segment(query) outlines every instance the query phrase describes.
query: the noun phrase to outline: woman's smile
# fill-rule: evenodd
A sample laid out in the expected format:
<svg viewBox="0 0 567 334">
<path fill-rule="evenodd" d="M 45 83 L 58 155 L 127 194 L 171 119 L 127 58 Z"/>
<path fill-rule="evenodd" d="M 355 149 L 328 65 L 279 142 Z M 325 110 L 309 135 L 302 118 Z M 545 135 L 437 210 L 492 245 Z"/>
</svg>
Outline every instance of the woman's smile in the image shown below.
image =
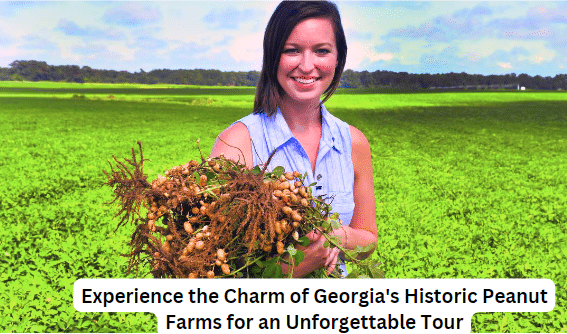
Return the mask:
<svg viewBox="0 0 567 334">
<path fill-rule="evenodd" d="M 296 77 L 292 77 L 292 79 L 300 83 L 305 84 L 310 84 L 314 82 L 320 78 L 314 78 Z"/>
</svg>

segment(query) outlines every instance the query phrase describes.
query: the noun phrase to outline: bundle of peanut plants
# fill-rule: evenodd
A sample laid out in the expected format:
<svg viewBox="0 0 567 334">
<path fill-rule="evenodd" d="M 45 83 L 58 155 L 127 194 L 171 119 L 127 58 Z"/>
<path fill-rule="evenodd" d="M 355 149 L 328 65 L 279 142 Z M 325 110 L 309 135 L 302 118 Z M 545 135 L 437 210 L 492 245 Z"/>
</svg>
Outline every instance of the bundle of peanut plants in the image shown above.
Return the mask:
<svg viewBox="0 0 567 334">
<path fill-rule="evenodd" d="M 310 240 L 304 235 L 314 230 L 326 237 L 328 247 L 341 247 L 339 239 L 330 235 L 333 229 L 341 227 L 336 215 L 331 215 L 332 207 L 321 197 L 312 197 L 310 186 L 304 185 L 305 176 L 296 171 L 286 171 L 280 166 L 269 172 L 259 166 L 251 170 L 244 165 L 221 156 L 213 158 L 205 158 L 201 152 L 201 162 L 192 160 L 183 165 L 174 167 L 150 182 L 143 170 L 144 158 L 140 141 L 140 155 L 138 160 L 133 148 L 131 159 L 126 158 L 123 162 L 113 156 L 114 164 L 110 163 L 110 172 L 104 171 L 107 177 L 106 185 L 113 187 L 115 197 L 112 203 L 119 202 L 120 209 L 116 215 L 122 217 L 116 229 L 129 223 L 135 226 L 130 242 L 129 271 L 147 269 L 154 278 L 277 277 L 292 277 L 293 267 L 303 261 L 304 253 L 297 246 L 307 246 Z M 324 269 L 311 273 L 311 277 L 326 277 Z M 287 264 L 291 269 L 284 275 L 281 263 Z M 356 262 L 356 255 L 344 250 Z M 341 276 L 340 270 L 330 276 Z"/>
</svg>

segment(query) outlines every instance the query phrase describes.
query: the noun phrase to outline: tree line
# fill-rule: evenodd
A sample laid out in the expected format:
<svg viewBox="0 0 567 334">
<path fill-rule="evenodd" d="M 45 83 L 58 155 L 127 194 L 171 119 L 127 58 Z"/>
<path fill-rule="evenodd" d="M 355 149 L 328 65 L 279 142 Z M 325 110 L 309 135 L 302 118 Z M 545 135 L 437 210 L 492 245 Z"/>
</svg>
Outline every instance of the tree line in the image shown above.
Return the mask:
<svg viewBox="0 0 567 334">
<path fill-rule="evenodd" d="M 256 86 L 259 76 L 259 71 L 225 72 L 218 70 L 195 69 L 191 70 L 183 69 L 172 70 L 168 69 L 158 69 L 146 72 L 142 69 L 138 72 L 93 69 L 87 66 L 67 65 L 48 65 L 45 61 L 25 60 L 16 60 L 7 67 L 0 67 L 0 81 L 46 81 L 88 83 L 119 83 L 164 84 L 242 86 Z M 567 90 L 567 74 L 559 74 L 554 77 L 531 76 L 524 73 L 518 75 L 514 73 L 501 75 L 485 75 L 461 73 L 425 74 L 413 74 L 405 72 L 379 71 L 374 72 L 345 70 L 340 83 L 341 88 L 384 88 L 417 90 L 422 89 L 516 89 L 523 86 L 528 89 Z"/>
</svg>

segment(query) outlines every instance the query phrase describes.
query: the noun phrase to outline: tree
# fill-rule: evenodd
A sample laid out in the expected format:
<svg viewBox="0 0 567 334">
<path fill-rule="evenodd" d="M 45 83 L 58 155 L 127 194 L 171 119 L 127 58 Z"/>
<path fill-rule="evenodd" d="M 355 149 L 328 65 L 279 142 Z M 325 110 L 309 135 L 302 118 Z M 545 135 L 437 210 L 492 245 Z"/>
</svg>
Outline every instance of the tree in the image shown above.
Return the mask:
<svg viewBox="0 0 567 334">
<path fill-rule="evenodd" d="M 354 88 L 361 87 L 361 84 L 360 79 L 357 73 L 350 69 L 343 71 L 343 74 L 340 83 L 340 87 L 347 88 Z"/>
<path fill-rule="evenodd" d="M 12 73 L 21 75 L 23 77 L 31 81 L 45 81 L 50 80 L 50 69 L 46 62 L 33 60 L 29 61 L 23 61 L 17 60 L 8 65 L 12 67 Z"/>
<path fill-rule="evenodd" d="M 175 70 L 161 69 L 146 72 L 141 68 L 139 72 L 131 73 L 127 71 L 103 70 L 93 69 L 87 66 L 67 65 L 52 66 L 43 61 L 27 60 L 17 60 L 10 63 L 9 68 L 0 68 L 0 80 L 24 80 L 37 81 L 41 80 L 56 81 L 79 82 L 138 83 L 150 84 L 163 83 L 171 84 L 210 85 L 256 86 L 259 79 L 260 72 L 256 71 L 240 72 L 223 72 L 218 70 L 192 69 L 179 69 Z M 350 88 L 363 87 L 382 87 L 386 86 L 398 89 L 424 89 L 432 87 L 490 86 L 497 87 L 504 85 L 518 84 L 533 89 L 567 89 L 567 74 L 557 74 L 554 78 L 538 76 L 532 77 L 524 73 L 517 75 L 513 73 L 501 75 L 485 75 L 461 73 L 427 74 L 411 74 L 406 72 L 378 71 L 370 73 L 366 71 L 354 71 L 349 69 L 344 71 L 340 83 L 340 87 Z"/>
</svg>

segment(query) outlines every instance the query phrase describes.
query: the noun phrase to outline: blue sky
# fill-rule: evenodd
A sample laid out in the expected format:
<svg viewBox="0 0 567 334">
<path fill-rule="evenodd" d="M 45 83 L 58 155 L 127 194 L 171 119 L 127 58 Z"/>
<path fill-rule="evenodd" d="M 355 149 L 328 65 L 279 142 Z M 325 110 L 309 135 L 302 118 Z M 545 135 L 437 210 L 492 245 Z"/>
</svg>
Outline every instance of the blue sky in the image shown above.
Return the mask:
<svg viewBox="0 0 567 334">
<path fill-rule="evenodd" d="M 209 2 L 200 1 L 120 2 L 99 1 L 93 2 L 14 2 L 0 1 L 0 67 L 6 67 L 14 60 L 41 60 L 53 65 L 65 65 L 70 64 L 95 68 L 132 71 L 162 69 L 219 69 L 225 71 L 261 70 L 263 32 L 271 14 L 279 2 L 265 1 L 239 2 L 235 1 Z M 341 14 L 349 48 L 346 68 L 361 71 L 387 70 L 414 73 L 432 73 L 465 72 L 472 74 L 500 74 L 509 73 L 550 76 L 567 72 L 567 2 L 532 2 L 510 1 L 501 2 L 435 1 L 362 2 L 350 1 L 336 1 Z"/>
</svg>

